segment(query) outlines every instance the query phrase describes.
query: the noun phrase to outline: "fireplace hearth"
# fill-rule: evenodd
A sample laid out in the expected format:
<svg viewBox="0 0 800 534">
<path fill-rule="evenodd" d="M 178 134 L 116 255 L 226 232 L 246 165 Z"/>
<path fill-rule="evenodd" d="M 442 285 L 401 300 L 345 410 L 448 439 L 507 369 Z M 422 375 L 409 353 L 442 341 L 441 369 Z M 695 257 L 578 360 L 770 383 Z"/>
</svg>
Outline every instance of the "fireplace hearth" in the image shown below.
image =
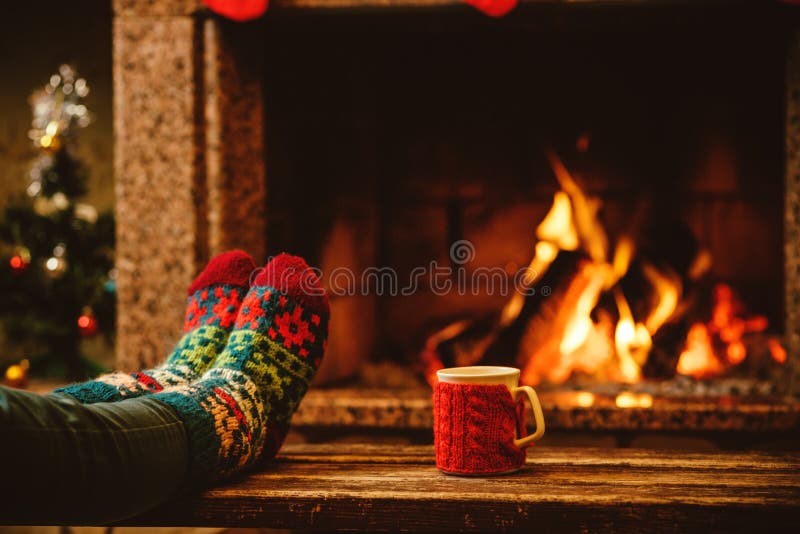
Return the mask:
<svg viewBox="0 0 800 534">
<path fill-rule="evenodd" d="M 486 363 L 518 366 L 543 397 L 550 428 L 567 431 L 782 432 L 798 428 L 797 371 L 800 354 L 800 45 L 797 10 L 780 2 L 642 2 L 631 5 L 602 2 L 526 2 L 505 20 L 487 19 L 456 2 L 276 1 L 264 21 L 242 25 L 216 19 L 193 2 L 115 0 L 115 97 L 117 133 L 119 364 L 127 370 L 154 363 L 173 340 L 185 283 L 210 255 L 235 246 L 253 251 L 260 262 L 281 249 L 304 255 L 326 275 L 344 269 L 357 274 L 378 270 L 354 291 L 332 291 L 331 338 L 318 383 L 294 420 L 300 426 L 425 429 L 430 422 L 425 379 L 438 366 Z M 511 286 L 520 280 L 535 292 L 524 298 L 489 291 L 440 293 L 428 279 L 407 295 L 378 290 L 385 269 L 392 269 L 401 285 L 431 262 L 448 269 L 451 284 L 482 269 Z M 468 244 L 468 262 L 452 255 L 454 245 Z"/>
</svg>

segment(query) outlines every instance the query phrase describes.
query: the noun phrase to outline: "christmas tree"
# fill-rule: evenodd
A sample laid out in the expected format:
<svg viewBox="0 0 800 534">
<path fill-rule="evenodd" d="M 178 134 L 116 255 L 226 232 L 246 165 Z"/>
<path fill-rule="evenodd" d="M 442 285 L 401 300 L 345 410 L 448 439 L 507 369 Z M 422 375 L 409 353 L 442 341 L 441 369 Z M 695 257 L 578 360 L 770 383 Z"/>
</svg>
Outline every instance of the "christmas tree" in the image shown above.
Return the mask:
<svg viewBox="0 0 800 534">
<path fill-rule="evenodd" d="M 115 292 L 113 263 L 114 229 L 113 216 L 109 213 L 100 214 L 92 205 L 81 201 L 87 192 L 87 173 L 76 155 L 77 132 L 91 123 L 91 115 L 82 102 L 89 92 L 87 83 L 70 65 L 62 65 L 45 86 L 31 95 L 32 127 L 29 135 L 38 153 L 31 165 L 26 193 L 8 203 L 0 221 L 0 317 L 6 347 L 29 359 L 32 372 L 80 379 L 100 370 L 81 353 L 82 339 L 101 333 L 110 336 L 114 330 Z"/>
</svg>

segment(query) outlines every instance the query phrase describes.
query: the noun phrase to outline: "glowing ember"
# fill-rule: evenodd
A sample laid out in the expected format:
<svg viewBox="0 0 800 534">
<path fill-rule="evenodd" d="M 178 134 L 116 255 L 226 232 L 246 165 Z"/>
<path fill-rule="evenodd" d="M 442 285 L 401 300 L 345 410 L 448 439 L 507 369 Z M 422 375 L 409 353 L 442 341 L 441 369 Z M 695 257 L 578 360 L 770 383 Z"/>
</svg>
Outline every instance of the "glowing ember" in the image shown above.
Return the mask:
<svg viewBox="0 0 800 534">
<path fill-rule="evenodd" d="M 586 408 L 593 406 L 595 400 L 595 396 L 593 393 L 586 391 L 582 391 L 577 393 L 576 398 L 576 404 L 581 407 Z"/>
<path fill-rule="evenodd" d="M 679 358 L 677 366 L 678 373 L 699 378 L 707 378 L 721 374 L 731 367 L 739 365 L 746 359 L 748 354 L 744 336 L 748 334 L 764 332 L 768 327 L 768 321 L 764 316 L 743 317 L 744 308 L 731 287 L 725 284 L 719 284 L 714 288 L 711 318 L 708 323 L 696 323 L 690 328 L 687 338 L 686 346 Z M 786 352 L 776 339 L 768 338 L 767 345 L 773 360 L 782 364 L 786 359 Z M 714 347 L 721 347 L 718 354 Z"/>
<path fill-rule="evenodd" d="M 692 376 L 696 378 L 701 378 L 718 374 L 722 371 L 723 367 L 715 355 L 714 352 L 708 330 L 704 324 L 696 323 L 690 329 L 687 336 L 686 347 L 679 357 L 676 369 L 678 373 Z"/>
<path fill-rule="evenodd" d="M 736 365 L 745 360 L 746 354 L 746 349 L 744 345 L 741 341 L 734 341 L 728 345 L 726 352 L 727 360 L 729 364 Z"/>
<path fill-rule="evenodd" d="M 637 394 L 630 392 L 623 392 L 618 394 L 615 400 L 615 403 L 618 408 L 651 408 L 653 404 L 653 397 L 648 394 Z"/>
<path fill-rule="evenodd" d="M 772 357 L 774 361 L 780 364 L 784 364 L 787 359 L 787 354 L 784 348 L 777 339 L 772 338 L 768 340 L 768 347 L 770 351 Z"/>
</svg>

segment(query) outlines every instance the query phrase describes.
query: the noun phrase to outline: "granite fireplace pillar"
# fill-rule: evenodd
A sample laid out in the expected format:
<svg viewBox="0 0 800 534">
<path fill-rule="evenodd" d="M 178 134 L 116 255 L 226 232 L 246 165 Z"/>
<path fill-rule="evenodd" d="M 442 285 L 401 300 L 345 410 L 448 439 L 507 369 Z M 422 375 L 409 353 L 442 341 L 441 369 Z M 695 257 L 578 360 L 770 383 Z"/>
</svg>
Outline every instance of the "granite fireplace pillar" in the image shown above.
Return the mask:
<svg viewBox="0 0 800 534">
<path fill-rule="evenodd" d="M 113 56 L 118 290 L 118 368 L 131 370 L 157 363 L 166 354 L 180 329 L 186 285 L 213 253 L 232 248 L 245 248 L 261 262 L 265 254 L 263 127 L 260 66 L 257 47 L 248 47 L 246 30 L 226 38 L 220 28 L 225 23 L 204 14 L 197 0 L 114 0 Z"/>
</svg>

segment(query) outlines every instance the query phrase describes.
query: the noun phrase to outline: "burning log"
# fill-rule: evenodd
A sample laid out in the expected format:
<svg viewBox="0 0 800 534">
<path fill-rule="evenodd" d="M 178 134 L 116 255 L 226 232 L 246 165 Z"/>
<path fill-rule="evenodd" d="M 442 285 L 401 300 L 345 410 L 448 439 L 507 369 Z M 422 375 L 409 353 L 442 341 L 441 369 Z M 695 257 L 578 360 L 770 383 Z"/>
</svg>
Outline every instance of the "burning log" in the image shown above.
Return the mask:
<svg viewBox="0 0 800 534">
<path fill-rule="evenodd" d="M 643 375 L 648 378 L 667 379 L 675 376 L 679 357 L 685 345 L 690 324 L 685 318 L 666 324 L 653 335 L 653 347 L 647 361 L 643 367 Z"/>
<path fill-rule="evenodd" d="M 562 303 L 564 308 L 575 303 L 563 303 L 568 295 L 572 297 L 576 291 L 565 290 L 577 280 L 574 285 L 583 286 L 587 277 L 581 277 L 582 266 L 587 263 L 585 254 L 570 251 L 560 253 L 537 284 L 538 291 L 525 296 L 520 312 L 510 323 L 495 334 L 483 357 L 489 366 L 512 362 L 523 366 L 528 356 L 533 353 L 534 349 L 542 340 L 537 338 L 537 333 L 543 331 L 535 326 L 542 321 L 547 321 L 555 318 Z M 500 322 L 498 316 L 497 321 L 498 327 Z"/>
<path fill-rule="evenodd" d="M 514 354 L 516 363 L 523 367 L 522 382 L 534 384 L 544 381 L 556 383 L 564 382 L 573 371 L 596 372 L 604 365 L 612 354 L 613 321 L 591 321 L 591 314 L 596 305 L 607 274 L 602 265 L 582 259 L 577 262 L 575 273 L 559 285 L 554 293 L 543 301 L 537 313 L 518 320 L 522 334 L 517 343 Z M 498 351 L 506 350 L 498 346 Z"/>
<path fill-rule="evenodd" d="M 504 310 L 472 319 L 457 321 L 452 323 L 428 337 L 421 356 L 424 372 L 429 381 L 435 376 L 435 371 L 443 367 L 473 365 L 479 363 L 490 365 L 508 365 L 517 360 L 522 340 L 532 321 L 541 314 L 541 310 L 544 305 L 557 297 L 543 295 L 540 290 L 524 297 L 521 307 L 515 317 L 505 325 Z M 561 288 L 577 274 L 582 255 L 578 253 L 568 252 L 558 256 L 542 278 L 539 287 Z"/>
</svg>

